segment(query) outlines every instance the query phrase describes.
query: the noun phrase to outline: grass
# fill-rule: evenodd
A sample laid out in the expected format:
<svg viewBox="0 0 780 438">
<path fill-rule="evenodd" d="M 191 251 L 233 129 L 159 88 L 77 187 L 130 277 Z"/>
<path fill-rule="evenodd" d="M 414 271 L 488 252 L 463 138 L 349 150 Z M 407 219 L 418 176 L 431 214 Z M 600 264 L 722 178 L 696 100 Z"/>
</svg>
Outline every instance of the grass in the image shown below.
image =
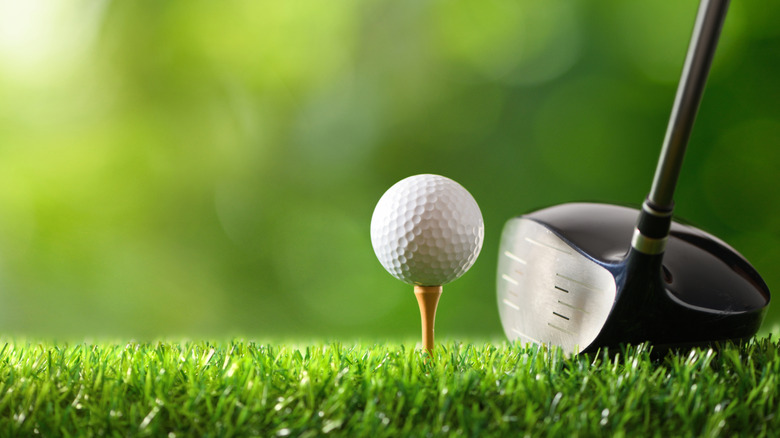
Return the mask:
<svg viewBox="0 0 780 438">
<path fill-rule="evenodd" d="M 614 353 L 566 358 L 558 350 L 507 344 L 463 344 L 451 342 L 438 346 L 433 361 L 421 352 L 398 344 L 346 345 L 335 343 L 305 346 L 267 345 L 241 340 L 220 343 L 190 342 L 63 344 L 40 342 L 0 342 L 0 436 L 372 436 L 693 436 L 765 436 L 780 432 L 778 341 L 760 338 L 742 346 L 729 345 L 718 350 L 700 349 L 655 359 L 647 346 L 630 347 Z"/>
</svg>

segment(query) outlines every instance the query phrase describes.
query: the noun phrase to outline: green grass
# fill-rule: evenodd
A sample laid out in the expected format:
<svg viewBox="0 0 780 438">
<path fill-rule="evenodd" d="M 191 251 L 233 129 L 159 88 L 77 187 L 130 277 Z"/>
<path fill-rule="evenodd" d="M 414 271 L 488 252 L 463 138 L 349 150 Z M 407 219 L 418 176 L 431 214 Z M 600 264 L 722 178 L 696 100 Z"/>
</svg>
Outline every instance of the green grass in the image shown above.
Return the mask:
<svg viewBox="0 0 780 438">
<path fill-rule="evenodd" d="M 223 343 L 189 342 L 67 344 L 27 342 L 0 342 L 0 435 L 31 436 L 321 436 L 607 436 L 650 435 L 663 436 L 762 436 L 780 432 L 778 396 L 780 365 L 777 341 L 762 338 L 743 346 L 727 346 L 717 351 L 704 349 L 654 359 L 646 346 L 633 347 L 609 354 L 565 358 L 558 350 L 508 345 L 446 343 L 438 347 L 433 361 L 421 352 L 400 344 L 348 345 L 336 343 L 305 346 L 267 345 L 238 340 Z"/>
</svg>

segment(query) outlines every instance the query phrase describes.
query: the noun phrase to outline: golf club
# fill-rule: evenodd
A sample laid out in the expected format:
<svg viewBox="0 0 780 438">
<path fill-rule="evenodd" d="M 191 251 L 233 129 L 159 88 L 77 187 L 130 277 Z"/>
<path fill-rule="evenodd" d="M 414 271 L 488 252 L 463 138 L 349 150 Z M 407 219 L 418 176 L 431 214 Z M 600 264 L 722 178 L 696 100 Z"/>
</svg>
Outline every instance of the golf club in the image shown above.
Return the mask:
<svg viewBox="0 0 780 438">
<path fill-rule="evenodd" d="M 503 327 L 508 339 L 559 346 L 567 353 L 586 352 L 622 344 L 648 342 L 659 348 L 706 345 L 721 341 L 739 341 L 753 336 L 760 326 L 770 300 L 769 288 L 748 261 L 723 241 L 705 232 L 672 220 L 673 196 L 684 154 L 728 7 L 728 0 L 701 0 L 651 191 L 639 210 L 607 204 L 573 203 L 555 206 L 511 219 L 505 224 L 500 243 L 497 282 L 497 299 Z"/>
</svg>

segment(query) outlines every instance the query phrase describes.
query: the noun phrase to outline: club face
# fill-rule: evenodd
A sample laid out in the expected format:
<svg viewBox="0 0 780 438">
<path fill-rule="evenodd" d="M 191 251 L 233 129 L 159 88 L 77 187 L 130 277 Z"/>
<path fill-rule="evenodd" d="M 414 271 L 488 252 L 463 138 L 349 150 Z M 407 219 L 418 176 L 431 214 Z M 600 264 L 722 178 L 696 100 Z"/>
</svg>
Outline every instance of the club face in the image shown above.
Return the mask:
<svg viewBox="0 0 780 438">
<path fill-rule="evenodd" d="M 512 219 L 505 225 L 501 240 L 498 271 L 498 302 L 500 315 L 507 338 L 533 343 L 559 345 L 567 354 L 576 352 L 590 345 L 597 337 L 610 314 L 616 295 L 616 282 L 612 272 L 580 252 L 545 225 L 528 218 L 521 217 Z"/>
<path fill-rule="evenodd" d="M 715 341 L 743 339 L 755 334 L 761 323 L 770 299 L 769 290 L 760 276 L 740 254 L 719 239 L 693 227 L 673 222 L 666 253 L 653 257 L 634 253 L 628 256 L 631 238 L 638 214 L 637 210 L 613 205 L 584 203 L 559 205 L 510 220 L 505 226 L 501 241 L 497 282 L 499 311 L 504 329 L 509 339 L 557 345 L 568 353 L 623 343 L 649 341 L 659 345 L 700 345 Z M 575 294 L 563 292 L 568 286 L 575 290 Z"/>
</svg>

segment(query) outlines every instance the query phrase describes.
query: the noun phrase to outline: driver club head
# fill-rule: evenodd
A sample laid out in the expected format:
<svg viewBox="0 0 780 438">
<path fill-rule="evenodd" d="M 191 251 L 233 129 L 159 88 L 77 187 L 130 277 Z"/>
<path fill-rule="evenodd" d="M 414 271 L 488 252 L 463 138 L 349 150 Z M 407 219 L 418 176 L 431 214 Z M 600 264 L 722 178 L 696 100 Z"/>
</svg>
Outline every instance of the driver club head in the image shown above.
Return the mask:
<svg viewBox="0 0 780 438">
<path fill-rule="evenodd" d="M 630 208 L 605 204 L 573 203 L 551 207 L 508 220 L 502 234 L 499 255 L 497 282 L 499 314 L 508 339 L 560 346 L 566 354 L 592 351 L 600 347 L 648 341 L 659 348 L 704 345 L 718 341 L 741 340 L 754 335 L 762 322 L 770 297 L 768 287 L 753 267 L 735 250 L 719 239 L 694 227 L 672 222 L 665 253 L 652 255 L 636 251 L 630 244 L 640 211 Z"/>
</svg>

